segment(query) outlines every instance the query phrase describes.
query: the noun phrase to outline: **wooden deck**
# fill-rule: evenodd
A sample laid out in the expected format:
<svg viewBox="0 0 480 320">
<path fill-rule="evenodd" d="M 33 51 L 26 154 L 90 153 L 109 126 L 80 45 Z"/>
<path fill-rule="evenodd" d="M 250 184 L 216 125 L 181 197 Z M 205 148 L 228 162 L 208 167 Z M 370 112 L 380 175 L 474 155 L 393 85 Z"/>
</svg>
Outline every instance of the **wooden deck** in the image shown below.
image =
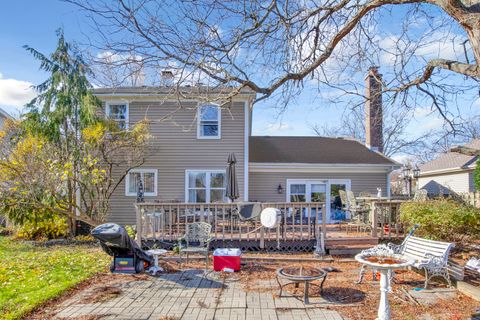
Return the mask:
<svg viewBox="0 0 480 320">
<path fill-rule="evenodd" d="M 371 211 L 363 226 L 351 226 L 347 229 L 346 223 L 334 224 L 327 224 L 325 204 L 321 203 L 262 203 L 262 208 L 272 207 L 280 209 L 281 215 L 281 223 L 275 228 L 270 229 L 263 227 L 259 221 L 242 221 L 237 212 L 237 203 L 210 204 L 158 203 L 137 203 L 137 241 L 156 242 L 165 247 L 173 247 L 178 239 L 184 235 L 186 226 L 191 223 L 202 221 L 212 224 L 212 247 L 239 247 L 245 250 L 259 251 L 264 250 L 287 251 L 312 251 L 316 248 L 316 252 L 324 254 L 329 249 L 370 247 L 378 243 L 379 239 L 390 238 L 397 238 L 403 236 L 403 229 L 398 220 L 398 202 L 381 201 L 377 204 L 371 204 Z"/>
</svg>

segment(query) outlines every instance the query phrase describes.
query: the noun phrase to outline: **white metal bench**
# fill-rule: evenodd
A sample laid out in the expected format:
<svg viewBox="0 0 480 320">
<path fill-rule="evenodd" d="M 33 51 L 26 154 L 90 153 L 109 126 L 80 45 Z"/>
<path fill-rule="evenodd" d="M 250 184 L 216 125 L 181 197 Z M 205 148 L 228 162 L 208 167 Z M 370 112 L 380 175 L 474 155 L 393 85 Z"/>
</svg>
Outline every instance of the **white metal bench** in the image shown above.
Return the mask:
<svg viewBox="0 0 480 320">
<path fill-rule="evenodd" d="M 409 234 L 400 245 L 397 245 L 390 243 L 387 246 L 383 245 L 379 245 L 373 248 L 365 250 L 373 253 L 384 254 L 392 253 L 402 255 L 404 258 L 413 260 L 416 262 L 411 266 L 418 269 L 423 269 L 425 273 L 425 288 L 427 288 L 429 282 L 433 277 L 440 276 L 445 278 L 450 286 L 451 286 L 450 278 L 447 267 L 449 252 L 454 246 L 454 244 L 445 242 L 430 240 L 410 235 Z M 366 265 L 363 265 L 360 271 L 360 277 L 357 283 L 361 283 L 363 279 L 366 269 Z M 373 270 L 374 278 L 375 281 L 375 270 Z"/>
<path fill-rule="evenodd" d="M 454 244 L 445 242 L 430 240 L 418 237 L 410 236 L 401 245 L 397 245 L 389 243 L 388 246 L 394 253 L 399 254 L 409 259 L 415 260 L 413 267 L 424 270 L 425 274 L 425 288 L 427 288 L 429 280 L 434 277 L 438 276 L 445 277 L 450 287 L 451 285 L 450 278 L 447 267 L 449 253 L 454 246 Z"/>
</svg>

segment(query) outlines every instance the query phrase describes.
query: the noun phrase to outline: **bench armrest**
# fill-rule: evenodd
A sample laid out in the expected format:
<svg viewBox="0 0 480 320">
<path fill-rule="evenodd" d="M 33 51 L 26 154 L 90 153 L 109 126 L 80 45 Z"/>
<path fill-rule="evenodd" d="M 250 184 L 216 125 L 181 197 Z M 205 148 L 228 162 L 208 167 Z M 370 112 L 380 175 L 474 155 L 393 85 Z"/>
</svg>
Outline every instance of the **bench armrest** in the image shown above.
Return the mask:
<svg viewBox="0 0 480 320">
<path fill-rule="evenodd" d="M 421 264 L 424 264 L 430 267 L 444 267 L 445 265 L 443 256 L 439 256 L 428 253 L 425 256 L 428 260 Z"/>
<path fill-rule="evenodd" d="M 387 246 L 390 249 L 395 253 L 393 254 L 400 254 L 403 249 L 403 246 L 402 245 L 398 245 L 393 243 L 388 243 Z"/>
</svg>

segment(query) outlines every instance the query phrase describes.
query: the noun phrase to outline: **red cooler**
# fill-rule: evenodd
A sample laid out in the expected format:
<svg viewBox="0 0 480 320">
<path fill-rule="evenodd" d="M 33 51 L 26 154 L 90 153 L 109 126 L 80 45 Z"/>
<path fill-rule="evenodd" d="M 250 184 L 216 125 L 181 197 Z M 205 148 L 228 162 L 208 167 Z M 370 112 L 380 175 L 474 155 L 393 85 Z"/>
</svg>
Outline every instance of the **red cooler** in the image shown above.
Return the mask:
<svg viewBox="0 0 480 320">
<path fill-rule="evenodd" d="M 235 271 L 239 271 L 241 263 L 241 250 L 237 248 L 220 248 L 213 251 L 213 265 L 215 271 L 221 271 L 225 269 L 231 269 Z"/>
</svg>

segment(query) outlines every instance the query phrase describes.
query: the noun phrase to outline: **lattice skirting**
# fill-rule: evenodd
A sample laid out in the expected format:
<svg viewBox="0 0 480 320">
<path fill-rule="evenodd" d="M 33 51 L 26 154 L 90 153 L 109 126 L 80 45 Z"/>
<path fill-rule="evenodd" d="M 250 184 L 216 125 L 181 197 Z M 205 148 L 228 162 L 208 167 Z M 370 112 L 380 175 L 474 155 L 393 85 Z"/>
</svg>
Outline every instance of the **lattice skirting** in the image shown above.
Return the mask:
<svg viewBox="0 0 480 320">
<path fill-rule="evenodd" d="M 264 241 L 264 248 L 260 248 L 260 241 L 248 240 L 213 240 L 210 246 L 211 250 L 218 248 L 239 248 L 244 252 L 314 252 L 315 240 L 309 240 L 281 241 L 278 247 L 277 241 Z M 154 246 L 170 250 L 177 244 L 155 240 L 148 240 L 144 242 L 144 246 L 150 248 Z"/>
</svg>

